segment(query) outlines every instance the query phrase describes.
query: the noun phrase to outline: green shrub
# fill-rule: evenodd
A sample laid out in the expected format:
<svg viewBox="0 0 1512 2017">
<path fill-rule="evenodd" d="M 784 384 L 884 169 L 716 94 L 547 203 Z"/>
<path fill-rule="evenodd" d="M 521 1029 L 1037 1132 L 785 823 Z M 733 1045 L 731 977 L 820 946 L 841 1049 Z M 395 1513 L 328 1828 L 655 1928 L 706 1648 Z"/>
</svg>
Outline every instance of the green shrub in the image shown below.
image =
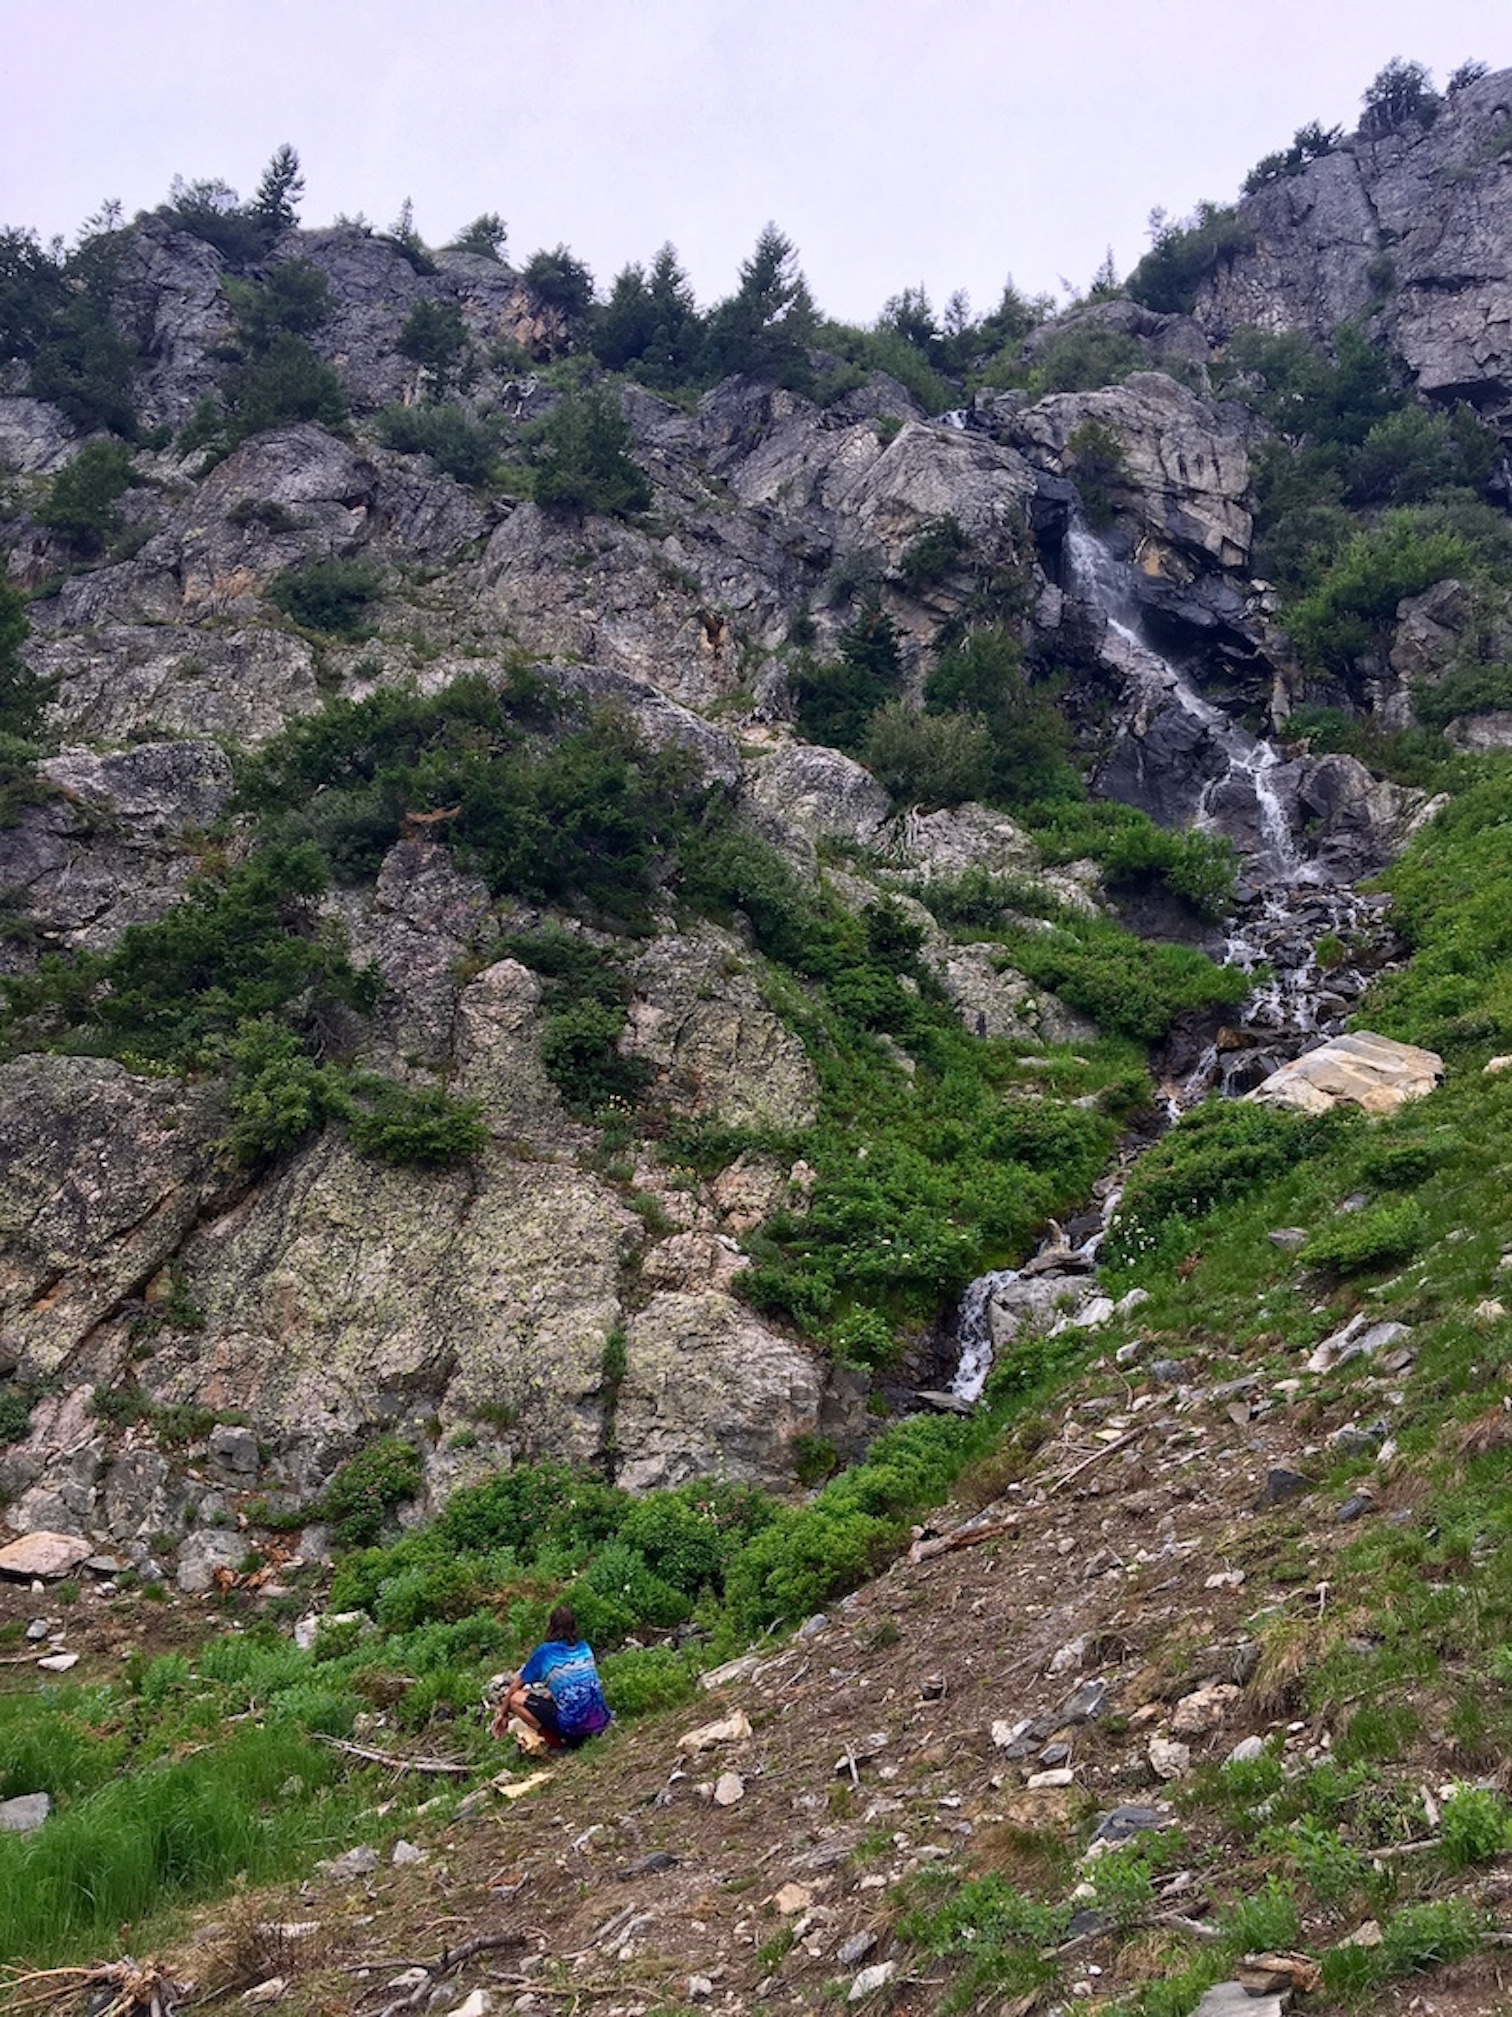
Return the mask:
<svg viewBox="0 0 1512 2017">
<path fill-rule="evenodd" d="M 569 318 L 580 319 L 588 314 L 593 304 L 594 283 L 590 269 L 573 255 L 565 245 L 560 244 L 553 250 L 537 250 L 526 262 L 522 277 L 540 298 Z"/>
<path fill-rule="evenodd" d="M 470 252 L 501 263 L 507 238 L 507 229 L 503 219 L 496 213 L 482 213 L 459 232 L 448 249 L 457 251 Z"/>
<path fill-rule="evenodd" d="M 381 585 L 373 568 L 359 562 L 330 559 L 304 563 L 277 576 L 268 589 L 268 598 L 296 622 L 309 629 L 348 638 L 365 636 L 364 618 Z"/>
<path fill-rule="evenodd" d="M 371 1545 L 397 1507 L 413 1498 L 422 1487 L 424 1474 L 420 1453 L 411 1443 L 390 1434 L 376 1440 L 340 1467 L 321 1496 L 321 1515 L 331 1523 L 339 1541 L 350 1548 Z"/>
<path fill-rule="evenodd" d="M 627 265 L 615 279 L 607 302 L 594 312 L 591 341 L 595 356 L 611 371 L 629 371 L 642 382 L 665 391 L 699 382 L 703 326 L 690 282 L 680 266 L 674 246 L 667 244 L 655 256 L 649 274 L 638 264 Z"/>
<path fill-rule="evenodd" d="M 537 445 L 533 484 L 536 501 L 544 507 L 577 513 L 592 512 L 623 517 L 648 509 L 653 495 L 645 474 L 632 457 L 633 438 L 617 403 L 602 389 L 566 394 L 542 424 Z"/>
<path fill-rule="evenodd" d="M 1127 278 L 1127 291 L 1136 302 L 1157 312 L 1191 314 L 1201 282 L 1223 261 L 1230 260 L 1251 244 L 1249 228 L 1235 208 L 1205 201 L 1185 220 L 1170 220 L 1156 213 L 1151 247 Z"/>
<path fill-rule="evenodd" d="M 489 1138 L 478 1101 L 455 1102 L 442 1088 L 415 1089 L 365 1072 L 350 1080 L 349 1136 L 357 1152 L 396 1166 L 441 1167 L 477 1156 L 487 1146 Z"/>
<path fill-rule="evenodd" d="M 1443 1856 L 1451 1869 L 1464 1869 L 1494 1860 L 1512 1843 L 1512 1812 L 1504 1796 L 1492 1790 L 1460 1786 L 1442 1805 L 1441 1839 Z"/>
<path fill-rule="evenodd" d="M 1054 392 L 1094 390 L 1118 384 L 1145 364 L 1144 351 L 1136 339 L 1119 331 L 1084 323 L 1074 325 L 1049 337 L 1038 350 L 1030 377 L 1030 391 L 1036 396 Z"/>
<path fill-rule="evenodd" d="M 10 787 L 34 782 L 30 741 L 39 731 L 42 706 L 49 688 L 28 671 L 20 652 L 30 631 L 25 594 L 0 581 L 0 796 Z"/>
<path fill-rule="evenodd" d="M 1193 1229 L 1218 1206 L 1244 1196 L 1333 1143 L 1347 1123 L 1336 1116 L 1304 1117 L 1258 1104 L 1212 1098 L 1188 1112 L 1174 1128 L 1140 1158 L 1126 1184 L 1102 1252 L 1110 1266 L 1131 1265 L 1176 1241 L 1185 1246 Z"/>
<path fill-rule="evenodd" d="M 439 397 L 455 380 L 468 348 L 468 334 L 460 309 L 456 304 L 422 300 L 414 305 L 401 328 L 396 344 L 398 351 L 431 372 Z"/>
<path fill-rule="evenodd" d="M 493 478 L 497 463 L 497 443 L 492 430 L 468 419 L 458 406 L 449 405 L 389 406 L 378 417 L 377 425 L 382 440 L 403 454 L 427 454 L 440 470 L 466 485 L 483 486 Z"/>
<path fill-rule="evenodd" d="M 1049 988 L 1108 1032 L 1150 1044 L 1168 1032 L 1180 1015 L 1199 1009 L 1237 1004 L 1250 991 L 1250 979 L 1239 969 L 1216 966 L 1207 956 L 1189 947 L 1143 942 L 1106 919 L 1066 913 L 1052 931 L 1040 933 L 1012 927 L 1002 938 L 1012 966 L 1038 984 Z"/>
<path fill-rule="evenodd" d="M 1378 526 L 1354 535 L 1316 587 L 1291 607 L 1286 618 L 1289 632 L 1303 657 L 1318 666 L 1347 677 L 1361 657 L 1382 647 L 1392 628 L 1399 602 L 1473 566 L 1473 557 L 1464 539 L 1453 531 L 1428 529 L 1411 511 L 1392 511 Z"/>
<path fill-rule="evenodd" d="M 271 266 L 261 283 L 229 278 L 223 284 L 234 311 L 239 337 L 246 350 L 254 356 L 265 356 L 281 334 L 303 339 L 327 323 L 335 306 L 325 275 L 309 261 L 296 258 Z"/>
<path fill-rule="evenodd" d="M 891 701 L 870 717 L 860 752 L 862 759 L 895 800 L 928 807 L 951 806 L 986 797 L 990 789 L 993 756 L 992 737 L 985 721 L 962 714 L 921 714 L 900 701 Z"/>
<path fill-rule="evenodd" d="M 1410 1258 L 1422 1244 L 1428 1229 L 1420 1206 L 1411 1200 L 1379 1204 L 1341 1216 L 1312 1235 L 1301 1252 L 1302 1260 L 1340 1277 L 1371 1270 Z"/>
<path fill-rule="evenodd" d="M 682 1705 L 696 1694 L 696 1669 L 689 1656 L 665 1647 L 629 1649 L 607 1655 L 599 1664 L 605 1697 L 617 1718 L 628 1718 Z"/>
<path fill-rule="evenodd" d="M 899 632 L 877 599 L 871 597 L 839 638 L 839 657 L 825 663 L 806 663 L 791 679 L 799 725 L 808 739 L 854 753 L 861 748 L 868 724 L 877 709 L 896 695 L 902 675 Z"/>
<path fill-rule="evenodd" d="M 1433 124 L 1444 102 L 1432 88 L 1430 71 L 1423 64 L 1396 57 L 1383 67 L 1363 94 L 1360 133 L 1367 140 L 1379 140 L 1412 124 L 1426 129 Z"/>
<path fill-rule="evenodd" d="M 956 519 L 948 514 L 930 522 L 911 542 L 900 557 L 898 572 L 904 586 L 911 594 L 919 595 L 944 578 L 970 550 L 970 542 Z"/>
<path fill-rule="evenodd" d="M 116 505 L 133 481 L 130 451 L 120 442 L 93 441 L 87 444 L 50 482 L 48 496 L 36 513 L 38 522 L 65 532 L 86 552 L 98 552 L 108 538 L 119 530 L 121 521 Z"/>
</svg>

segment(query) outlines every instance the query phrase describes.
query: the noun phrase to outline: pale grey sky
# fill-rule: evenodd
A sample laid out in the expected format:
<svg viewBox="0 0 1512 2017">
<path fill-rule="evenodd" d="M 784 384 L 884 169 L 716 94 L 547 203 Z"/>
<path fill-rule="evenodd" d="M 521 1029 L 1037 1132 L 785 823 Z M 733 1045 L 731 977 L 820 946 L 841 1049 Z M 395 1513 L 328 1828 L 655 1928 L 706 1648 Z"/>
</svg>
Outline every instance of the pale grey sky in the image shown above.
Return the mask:
<svg viewBox="0 0 1512 2017">
<path fill-rule="evenodd" d="M 0 136 L 0 221 L 68 235 L 108 195 L 134 211 L 162 200 L 173 175 L 222 178 L 249 195 L 276 144 L 292 140 L 306 168 L 305 224 L 360 211 L 383 227 L 410 195 L 421 236 L 438 245 L 482 210 L 504 214 L 512 259 L 565 240 L 605 285 L 619 267 L 673 240 L 703 302 L 728 292 L 763 223 L 772 218 L 794 240 L 821 308 L 851 320 L 872 320 L 887 296 L 922 281 L 938 306 L 958 286 L 985 312 L 1010 272 L 1026 292 L 1086 284 L 1110 245 L 1121 273 L 1141 255 L 1152 205 L 1180 215 L 1202 197 L 1230 200 L 1247 168 L 1312 118 L 1353 126 L 1363 86 L 1396 54 L 1427 62 L 1440 82 L 1466 57 L 1512 66 L 1512 22 L 1485 0 L 1182 0 L 427 0 L 0 0 L 6 78 Z"/>
</svg>

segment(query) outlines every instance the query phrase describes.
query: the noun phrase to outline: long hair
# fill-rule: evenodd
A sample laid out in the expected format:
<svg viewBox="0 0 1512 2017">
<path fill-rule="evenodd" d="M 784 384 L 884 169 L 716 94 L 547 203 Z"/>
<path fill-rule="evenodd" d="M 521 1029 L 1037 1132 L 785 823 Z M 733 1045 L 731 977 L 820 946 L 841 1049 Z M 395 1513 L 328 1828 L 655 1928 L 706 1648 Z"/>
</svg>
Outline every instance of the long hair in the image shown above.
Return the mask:
<svg viewBox="0 0 1512 2017">
<path fill-rule="evenodd" d="M 579 1631 L 575 1613 L 571 1606 L 563 1604 L 553 1609 L 547 1622 L 547 1632 L 550 1640 L 574 1645 L 579 1640 Z"/>
</svg>

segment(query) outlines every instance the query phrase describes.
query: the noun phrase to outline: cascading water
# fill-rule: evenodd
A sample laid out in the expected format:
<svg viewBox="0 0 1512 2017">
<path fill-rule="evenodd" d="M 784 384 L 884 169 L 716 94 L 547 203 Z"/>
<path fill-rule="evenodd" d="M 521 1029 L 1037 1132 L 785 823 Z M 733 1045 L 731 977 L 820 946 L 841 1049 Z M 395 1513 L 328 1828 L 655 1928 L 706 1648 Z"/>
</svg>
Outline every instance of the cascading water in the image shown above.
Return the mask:
<svg viewBox="0 0 1512 2017">
<path fill-rule="evenodd" d="M 1071 587 L 1107 623 L 1102 659 L 1123 676 L 1135 720 L 1167 711 L 1175 725 L 1171 742 L 1202 781 L 1194 796 L 1186 778 L 1192 825 L 1229 834 L 1239 850 L 1253 892 L 1229 924 L 1220 958 L 1257 976 L 1256 987 L 1225 1030 L 1163 1091 L 1167 1122 L 1213 1091 L 1242 1094 L 1282 1062 L 1338 1031 L 1387 955 L 1381 901 L 1329 881 L 1298 840 L 1276 781 L 1286 760 L 1273 742 L 1253 736 L 1198 693 L 1183 672 L 1150 646 L 1141 633 L 1129 570 L 1078 520 L 1066 537 Z M 1079 1245 L 1069 1246 L 1057 1227 L 1025 1267 L 986 1273 L 967 1287 L 958 1315 L 959 1360 L 950 1392 L 965 1402 L 979 1398 L 995 1357 L 994 1310 L 1009 1333 L 1027 1301 L 1035 1321 L 1049 1314 L 1053 1295 L 1089 1272 L 1120 1197 L 1117 1170 L 1098 1186 L 1100 1201 L 1093 1229 Z"/>
</svg>

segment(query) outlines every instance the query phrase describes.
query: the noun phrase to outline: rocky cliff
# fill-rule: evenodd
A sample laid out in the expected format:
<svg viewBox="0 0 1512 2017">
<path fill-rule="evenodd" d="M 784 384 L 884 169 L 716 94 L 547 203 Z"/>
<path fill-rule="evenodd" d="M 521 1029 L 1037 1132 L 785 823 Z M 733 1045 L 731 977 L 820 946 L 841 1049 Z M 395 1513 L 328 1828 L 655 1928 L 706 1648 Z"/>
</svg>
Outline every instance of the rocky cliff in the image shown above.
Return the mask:
<svg viewBox="0 0 1512 2017">
<path fill-rule="evenodd" d="M 1209 369 L 1237 324 L 1316 334 L 1371 316 L 1425 392 L 1506 410 L 1508 77 L 1478 82 L 1430 132 L 1352 145 L 1247 205 L 1250 239 L 1205 282 L 1194 319 L 1104 309 L 1152 367 L 1076 390 L 983 390 L 944 420 L 883 372 L 794 388 L 752 372 L 691 399 L 615 384 L 611 409 L 648 493 L 634 509 L 561 508 L 518 477 L 545 425 L 586 398 L 582 325 L 498 261 L 460 252 L 424 259 L 358 229 L 286 233 L 243 272 L 162 213 L 118 234 L 107 291 L 138 417 L 129 447 L 114 447 L 11 364 L 0 407 L 8 579 L 30 595 L 22 684 L 40 708 L 31 741 L 7 757 L 3 962 L 16 991 L 0 1080 L 0 1363 L 17 1433 L 0 1456 L 12 1523 L 96 1534 L 140 1557 L 192 1535 L 202 1556 L 234 1514 L 313 1519 L 334 1470 L 380 1432 L 408 1438 L 425 1456 L 425 1506 L 503 1462 L 541 1454 L 609 1466 L 636 1488 L 712 1473 L 788 1486 L 797 1453 L 864 1437 L 863 1362 L 889 1322 L 917 1382 L 940 1377 L 955 1284 L 1025 1248 L 1046 1212 L 1071 1206 L 1129 1113 L 1128 1059 L 1055 1048 L 1168 1033 L 1093 1004 L 1085 952 L 1048 962 L 1049 942 L 1113 924 L 1133 872 L 1036 824 L 962 789 L 916 784 L 819 740 L 804 698 L 870 622 L 885 626 L 894 708 L 998 743 L 1051 697 L 1062 710 L 1058 761 L 1164 826 L 1230 834 L 1250 880 L 1345 886 L 1390 858 L 1426 801 L 1350 756 L 1264 743 L 1304 683 L 1270 592 L 1250 578 L 1262 418 L 1215 393 Z M 704 844 L 763 849 L 705 900 L 686 839 L 661 838 L 631 925 L 467 841 L 476 800 L 425 786 L 440 743 L 409 747 L 414 789 L 366 828 L 352 808 L 376 700 L 473 709 L 446 749 L 479 746 L 479 686 L 509 718 L 510 762 L 564 739 L 618 735 Z M 337 871 L 281 899 L 280 926 L 328 976 L 231 1017 L 218 971 L 192 981 L 207 1036 L 120 1035 L 126 954 L 151 966 L 164 920 L 207 916 L 266 845 L 313 834 Z M 835 1187 L 846 1129 L 897 1210 L 899 1282 L 927 1237 L 905 1217 L 932 1158 L 892 1168 L 845 1068 L 854 1045 L 888 1101 L 924 1113 L 969 1037 L 986 1105 L 922 1126 L 936 1145 L 961 1127 L 1012 1175 L 1012 1204 L 962 1208 L 957 1254 L 889 1311 L 889 1266 Z M 249 335 L 283 271 L 320 290 L 305 349 L 344 409 L 258 420 L 252 381 L 285 338 Z M 283 1018 L 299 1032 L 300 1123 L 238 1155 L 255 1086 L 244 1045 Z M 360 1128 L 405 1096 L 465 1121 L 456 1155 L 368 1154 Z M 928 682 L 985 629 L 1008 641 L 1019 685 L 950 713 Z M 391 418 L 445 411 L 489 429 L 503 469 L 463 482 Z M 1447 590 L 1404 620 L 1398 647 L 1443 670 Z M 257 753 L 288 769 L 343 737 L 341 764 L 274 803 Z M 597 1014 L 598 1064 L 622 1091 L 576 1093 L 563 1062 Z M 101 446 L 118 460 L 102 502 L 59 504 Z M 417 360 L 416 309 L 446 318 L 442 362 Z M 1189 948 L 1213 927 L 1165 893 L 1163 921 Z M 356 598 L 358 615 L 298 601 L 310 579 Z M 782 920 L 803 914 L 831 937 L 809 942 L 782 950 Z M 829 1272 L 809 1305 L 791 1283 L 822 1249 Z M 565 834 L 584 806 L 559 798 L 537 830 Z M 940 889 L 990 894 L 997 928 Z"/>
</svg>

